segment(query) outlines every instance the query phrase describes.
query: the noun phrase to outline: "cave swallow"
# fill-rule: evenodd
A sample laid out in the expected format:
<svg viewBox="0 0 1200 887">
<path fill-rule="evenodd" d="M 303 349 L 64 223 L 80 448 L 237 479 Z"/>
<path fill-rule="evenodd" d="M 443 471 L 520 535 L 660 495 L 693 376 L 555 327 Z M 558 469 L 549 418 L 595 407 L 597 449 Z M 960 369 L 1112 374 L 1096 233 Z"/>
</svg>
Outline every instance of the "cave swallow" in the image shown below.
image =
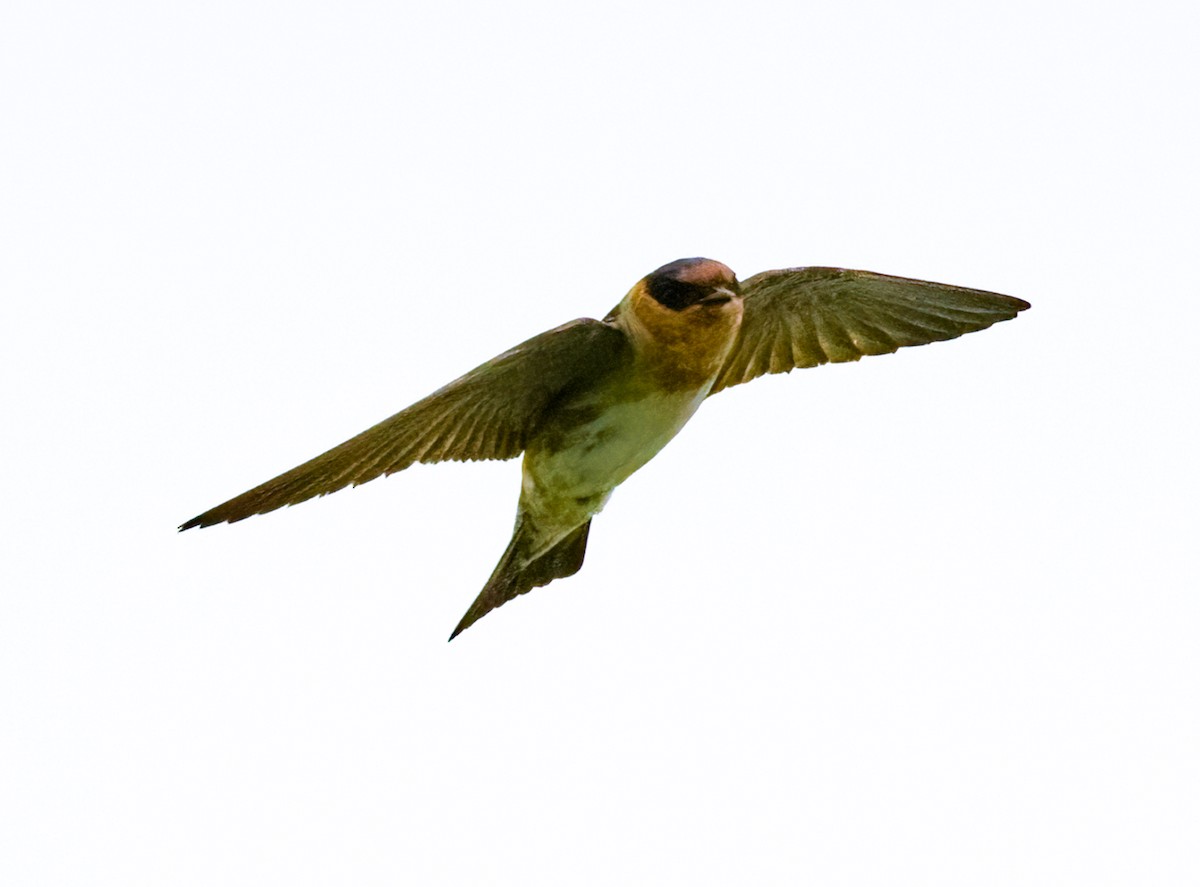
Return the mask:
<svg viewBox="0 0 1200 887">
<path fill-rule="evenodd" d="M 863 271 L 811 266 L 763 272 L 740 283 L 728 266 L 707 258 L 672 261 L 641 279 L 603 320 L 579 319 L 538 335 L 485 363 L 418 402 L 317 457 L 185 522 L 180 530 L 240 520 L 403 470 L 415 463 L 513 458 L 524 453 L 521 488 L 513 536 L 489 580 L 451 634 L 451 639 L 493 609 L 527 591 L 578 572 L 583 562 L 590 525 L 617 486 L 655 456 L 684 426 L 708 396 L 763 375 L 892 352 L 900 348 L 951 339 L 1012 318 L 1030 305 L 1023 300 L 990 292 Z"/>
</svg>

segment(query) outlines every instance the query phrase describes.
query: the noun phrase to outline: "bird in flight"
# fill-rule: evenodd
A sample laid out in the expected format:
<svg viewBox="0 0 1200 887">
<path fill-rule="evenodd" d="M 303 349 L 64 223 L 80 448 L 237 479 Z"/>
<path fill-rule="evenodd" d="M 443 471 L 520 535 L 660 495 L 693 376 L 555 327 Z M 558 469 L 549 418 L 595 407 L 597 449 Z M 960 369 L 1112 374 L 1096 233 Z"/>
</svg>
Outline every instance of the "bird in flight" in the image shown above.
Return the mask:
<svg viewBox="0 0 1200 887">
<path fill-rule="evenodd" d="M 583 563 L 590 524 L 617 486 L 655 456 L 682 428 L 708 396 L 767 374 L 893 352 L 900 348 L 951 339 L 1011 319 L 1030 305 L 1021 299 L 980 290 L 855 270 L 813 266 L 767 271 L 740 282 L 725 264 L 702 257 L 669 262 L 640 280 L 602 321 L 583 317 L 547 331 L 495 357 L 404 410 L 322 454 L 183 523 L 179 530 L 241 520 L 397 472 L 419 462 L 510 459 L 523 454 L 522 482 L 513 537 L 490 578 L 450 636 L 451 640 L 487 613 L 519 595 L 577 572 Z"/>
</svg>

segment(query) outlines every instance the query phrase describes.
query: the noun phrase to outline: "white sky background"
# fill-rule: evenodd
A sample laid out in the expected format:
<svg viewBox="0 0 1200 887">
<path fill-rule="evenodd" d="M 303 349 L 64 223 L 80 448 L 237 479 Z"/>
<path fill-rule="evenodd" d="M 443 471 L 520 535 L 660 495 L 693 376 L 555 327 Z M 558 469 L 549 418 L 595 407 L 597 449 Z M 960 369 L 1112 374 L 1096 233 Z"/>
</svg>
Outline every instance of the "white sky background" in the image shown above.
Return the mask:
<svg viewBox="0 0 1200 887">
<path fill-rule="evenodd" d="M 0 217 L 6 488 L 0 519 L 0 882 L 16 885 L 605 884 L 1174 885 L 1200 880 L 1200 609 L 1196 563 L 1198 242 L 1197 22 L 1189 4 L 619 3 L 570 11 L 563 4 L 27 3 L 0 21 Z M 950 343 L 762 380 L 715 397 L 659 458 L 619 489 L 594 527 L 584 570 L 497 610 L 450 645 L 445 640 L 508 542 L 518 489 L 518 462 L 434 465 L 233 526 L 176 535 L 176 524 L 352 435 L 523 339 L 579 315 L 602 316 L 643 273 L 691 254 L 723 260 L 742 276 L 786 265 L 836 264 L 996 290 L 1034 302 L 1019 319 Z"/>
</svg>

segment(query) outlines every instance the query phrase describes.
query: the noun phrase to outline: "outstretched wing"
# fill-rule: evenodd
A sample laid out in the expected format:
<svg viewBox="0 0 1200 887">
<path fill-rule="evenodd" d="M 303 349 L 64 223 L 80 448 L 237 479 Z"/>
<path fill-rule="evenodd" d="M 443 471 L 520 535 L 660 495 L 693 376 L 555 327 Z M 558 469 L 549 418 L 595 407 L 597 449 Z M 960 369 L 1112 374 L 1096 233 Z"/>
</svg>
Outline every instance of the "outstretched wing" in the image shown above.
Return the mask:
<svg viewBox="0 0 1200 887">
<path fill-rule="evenodd" d="M 580 319 L 536 336 L 475 369 L 422 400 L 317 457 L 182 524 L 180 530 L 240 520 L 393 473 L 420 462 L 508 459 L 521 455 L 547 407 L 559 397 L 616 369 L 629 357 L 629 345 L 622 331 L 597 320 Z"/>
<path fill-rule="evenodd" d="M 951 339 L 1012 318 L 1030 305 L 1023 300 L 986 291 L 855 270 L 813 267 L 768 271 L 754 276 L 741 283 L 745 304 L 740 333 L 710 393 L 749 381 L 762 375 L 833 362 L 857 361 L 861 356 L 895 352 L 898 348 Z"/>
</svg>

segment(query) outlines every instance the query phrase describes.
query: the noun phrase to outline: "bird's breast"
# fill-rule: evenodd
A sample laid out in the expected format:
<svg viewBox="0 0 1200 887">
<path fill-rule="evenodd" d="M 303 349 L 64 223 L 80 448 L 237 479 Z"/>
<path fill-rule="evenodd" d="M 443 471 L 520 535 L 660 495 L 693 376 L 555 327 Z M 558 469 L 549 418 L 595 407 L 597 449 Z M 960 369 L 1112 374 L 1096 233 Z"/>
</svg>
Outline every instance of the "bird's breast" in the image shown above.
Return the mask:
<svg viewBox="0 0 1200 887">
<path fill-rule="evenodd" d="M 565 406 L 531 443 L 525 454 L 524 470 L 526 486 L 541 491 L 541 495 L 586 498 L 605 493 L 621 483 L 658 453 L 695 413 L 706 392 L 644 392 L 635 387 L 633 391 L 617 389 L 600 392 Z"/>
</svg>

